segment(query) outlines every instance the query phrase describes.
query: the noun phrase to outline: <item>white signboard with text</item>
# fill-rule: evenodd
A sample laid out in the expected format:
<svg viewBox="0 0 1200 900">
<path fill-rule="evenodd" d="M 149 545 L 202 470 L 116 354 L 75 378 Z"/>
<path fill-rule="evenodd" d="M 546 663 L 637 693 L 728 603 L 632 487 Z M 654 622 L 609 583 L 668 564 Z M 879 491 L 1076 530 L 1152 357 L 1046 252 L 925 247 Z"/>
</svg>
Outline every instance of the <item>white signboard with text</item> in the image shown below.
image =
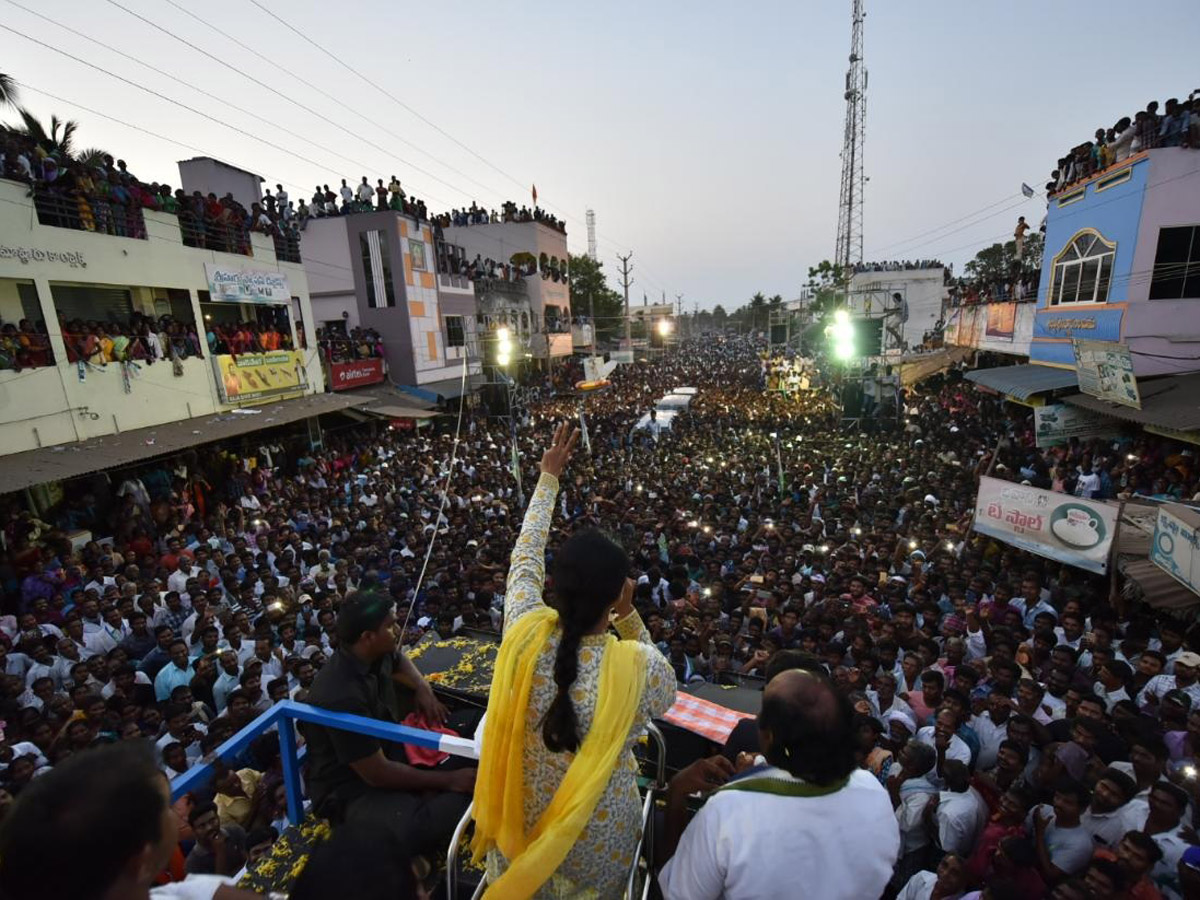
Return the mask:
<svg viewBox="0 0 1200 900">
<path fill-rule="evenodd" d="M 1174 504 L 1164 504 L 1158 510 L 1150 556 L 1150 560 L 1194 592 L 1200 593 L 1200 511 Z"/>
<path fill-rule="evenodd" d="M 1039 448 L 1068 443 L 1071 438 L 1088 438 L 1104 436 L 1113 432 L 1114 426 L 1110 421 L 1088 410 L 1066 404 L 1049 404 L 1034 408 L 1036 446 Z"/>
<path fill-rule="evenodd" d="M 207 262 L 205 268 L 209 289 L 210 299 L 215 302 L 262 304 L 290 304 L 292 296 L 286 274 L 276 271 L 234 269 Z"/>
<path fill-rule="evenodd" d="M 981 480 L 975 511 L 974 530 L 1036 554 L 1098 573 L 1106 573 L 1118 514 L 1119 506 L 983 476 Z"/>
<path fill-rule="evenodd" d="M 1079 388 L 1083 393 L 1119 404 L 1141 409 L 1141 402 L 1129 348 L 1116 342 L 1080 340 L 1074 340 L 1073 344 Z"/>
</svg>

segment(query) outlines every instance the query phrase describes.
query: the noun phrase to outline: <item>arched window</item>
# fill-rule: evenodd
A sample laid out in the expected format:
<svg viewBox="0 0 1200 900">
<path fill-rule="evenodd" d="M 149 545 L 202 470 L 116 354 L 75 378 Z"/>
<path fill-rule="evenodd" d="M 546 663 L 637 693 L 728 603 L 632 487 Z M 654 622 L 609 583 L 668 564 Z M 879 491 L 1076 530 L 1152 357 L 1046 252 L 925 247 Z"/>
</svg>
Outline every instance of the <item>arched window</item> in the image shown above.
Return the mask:
<svg viewBox="0 0 1200 900">
<path fill-rule="evenodd" d="M 1049 305 L 1054 306 L 1082 303 L 1103 303 L 1107 301 L 1111 279 L 1115 252 L 1115 243 L 1107 242 L 1097 231 L 1086 229 L 1077 234 L 1054 259 L 1049 292 Z"/>
</svg>

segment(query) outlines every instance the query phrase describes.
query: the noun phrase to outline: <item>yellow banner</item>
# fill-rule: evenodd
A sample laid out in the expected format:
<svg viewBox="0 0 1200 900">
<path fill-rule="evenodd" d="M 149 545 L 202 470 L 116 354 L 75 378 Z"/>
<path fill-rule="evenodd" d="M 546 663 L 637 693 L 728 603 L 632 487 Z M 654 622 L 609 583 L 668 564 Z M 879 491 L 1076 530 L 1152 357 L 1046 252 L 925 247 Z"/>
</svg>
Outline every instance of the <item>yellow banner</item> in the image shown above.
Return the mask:
<svg viewBox="0 0 1200 900">
<path fill-rule="evenodd" d="M 213 357 L 217 383 L 221 399 L 227 403 L 237 403 L 300 390 L 302 386 L 303 358 L 299 351 L 271 351 L 238 355 L 220 355 Z"/>
</svg>

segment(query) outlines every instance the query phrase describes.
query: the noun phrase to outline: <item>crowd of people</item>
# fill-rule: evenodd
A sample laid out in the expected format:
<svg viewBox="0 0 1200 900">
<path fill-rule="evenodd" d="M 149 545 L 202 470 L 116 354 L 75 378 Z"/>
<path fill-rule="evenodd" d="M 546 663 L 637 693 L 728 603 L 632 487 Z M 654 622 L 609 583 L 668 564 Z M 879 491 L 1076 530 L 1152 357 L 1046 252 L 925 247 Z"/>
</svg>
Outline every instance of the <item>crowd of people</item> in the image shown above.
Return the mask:
<svg viewBox="0 0 1200 900">
<path fill-rule="evenodd" d="M 490 211 L 473 201 L 470 206 L 461 210 L 455 209 L 434 217 L 434 222 L 444 228 L 451 227 L 463 227 L 482 224 L 517 223 L 538 222 L 566 234 L 566 223 L 535 204 L 532 210 L 525 206 L 518 208 L 516 202 L 506 200 L 498 211 L 494 209 Z"/>
<path fill-rule="evenodd" d="M 104 321 L 75 319 L 59 321 L 68 362 L 99 366 L 115 363 L 142 363 L 151 364 L 159 360 L 175 361 L 202 356 L 202 342 L 194 323 L 180 321 L 169 315 L 155 317 L 135 312 L 125 321 L 109 320 Z"/>
<path fill-rule="evenodd" d="M 863 273 L 905 271 L 940 268 L 946 268 L 941 261 L 934 259 L 923 259 L 921 260 L 899 260 L 876 262 L 867 262 L 855 264 L 852 269 L 856 273 Z"/>
<path fill-rule="evenodd" d="M 1052 195 L 1074 184 L 1123 161 L 1140 152 L 1159 147 L 1181 147 L 1200 148 L 1200 88 L 1190 94 L 1185 102 L 1176 98 L 1168 99 L 1160 109 L 1159 101 L 1153 101 L 1132 117 L 1124 116 L 1111 127 L 1097 129 L 1092 140 L 1079 144 L 1059 160 L 1046 185 L 1046 195 Z"/>
<path fill-rule="evenodd" d="M 219 198 L 214 193 L 188 192 L 157 182 L 143 182 L 130 172 L 125 161 L 105 154 L 92 161 L 76 160 L 55 147 L 47 148 L 28 135 L 0 127 L 0 177 L 27 183 L 32 187 L 35 207 L 41 224 L 138 239 L 147 239 L 143 210 L 161 211 L 178 216 L 184 245 L 251 256 L 250 231 L 256 231 L 273 237 L 278 258 L 299 263 L 299 225 L 289 204 L 276 203 L 278 196 L 268 193 L 261 203 L 252 203 L 249 211 L 229 193 Z"/>
<path fill-rule="evenodd" d="M 330 362 L 349 362 L 362 359 L 380 358 L 384 356 L 383 338 L 375 329 L 356 326 L 347 332 L 345 328 L 329 323 L 317 332 L 318 345 L 321 350 L 323 358 Z"/>
<path fill-rule="evenodd" d="M 1037 298 L 1041 274 L 1040 270 L 1017 267 L 1013 272 L 1000 276 L 985 278 L 961 278 L 948 280 L 946 302 L 949 307 L 970 306 L 1001 302 L 1034 302 Z"/>
<path fill-rule="evenodd" d="M 288 221 L 295 219 L 302 230 L 309 218 L 323 218 L 367 212 L 390 210 L 408 215 L 420 221 L 428 221 L 429 217 L 424 201 L 407 194 L 398 178 L 393 175 L 386 186 L 381 178 L 373 187 L 365 175 L 357 186 L 350 186 L 345 178 L 335 193 L 327 184 L 317 185 L 309 205 L 301 198 L 299 207 L 294 207 L 282 185 L 277 185 L 275 196 L 267 190 L 263 204 L 269 204 L 280 210 Z"/>
<path fill-rule="evenodd" d="M 699 681 L 766 686 L 762 722 L 775 722 L 770 743 L 748 723 L 731 734 L 720 763 L 704 759 L 677 774 L 671 802 L 709 792 L 760 756 L 788 769 L 781 748 L 802 747 L 803 716 L 779 716 L 804 690 L 795 669 L 831 684 L 820 727 L 848 715 L 853 795 L 836 792 L 776 819 L 765 795 L 723 788 L 682 833 L 662 881 L 667 899 L 709 896 L 715 877 L 727 896 L 764 896 L 746 886 L 771 882 L 782 897 L 805 853 L 737 853 L 714 870 L 713 819 L 734 816 L 751 849 L 786 832 L 800 840 L 866 801 L 895 815 L 871 816 L 872 841 L 858 843 L 850 820 L 812 863 L 828 896 L 955 897 L 982 890 L 991 899 L 1196 897 L 1195 803 L 1200 799 L 1200 641 L 1188 623 L 1127 602 L 1104 578 L 999 543 L 970 530 L 977 483 L 983 473 L 1088 497 L 1198 498 L 1200 470 L 1190 449 L 1144 433 L 1039 450 L 1028 413 L 941 375 L 906 392 L 904 418 L 869 436 L 839 434 L 839 408 L 824 391 L 765 393 L 756 348 L 730 340 L 678 347 L 656 363 L 622 367 L 585 403 L 591 455 L 577 452 L 549 509 L 548 559 L 581 528 L 601 526 L 625 547 L 632 564 L 631 602 L 680 687 Z M 273 702 L 304 698 L 338 651 L 340 615 L 357 593 L 381 592 L 395 601 L 395 633 L 404 644 L 502 625 L 512 549 L 523 517 L 506 428 L 469 409 L 457 444 L 451 433 L 330 434 L 319 452 L 298 444 L 264 446 L 249 454 L 217 451 L 80 483 L 54 512 L 38 517 L 11 499 L 3 518 L 0 714 L 0 808 L 98 744 L 127 741 L 152 746 L 156 763 L 170 778 L 184 773 Z M 286 823 L 277 735 L 266 735 L 174 808 L 182 828 L 173 871 L 234 873 Z M 523 485 L 530 490 L 552 425 L 578 416 L 579 397 L 548 383 L 535 393 L 517 437 Z M 669 431 L 632 430 L 653 401 L 683 384 L 700 391 Z M 87 528 L 103 539 L 72 549 L 65 528 Z M 465 777 L 448 779 L 449 790 L 470 791 Z"/>
<path fill-rule="evenodd" d="M 205 334 L 206 342 L 210 352 L 216 355 L 237 355 L 294 349 L 290 325 L 286 318 L 286 313 L 273 314 L 275 310 L 262 310 L 259 320 L 223 323 L 208 322 Z M 303 328 L 297 328 L 297 333 L 303 347 Z"/>
<path fill-rule="evenodd" d="M 39 320 L 35 323 L 28 319 L 22 319 L 17 323 L 5 322 L 0 324 L 0 370 L 20 371 L 27 368 L 36 368 L 54 364 L 53 352 L 48 334 L 43 320 Z"/>
</svg>

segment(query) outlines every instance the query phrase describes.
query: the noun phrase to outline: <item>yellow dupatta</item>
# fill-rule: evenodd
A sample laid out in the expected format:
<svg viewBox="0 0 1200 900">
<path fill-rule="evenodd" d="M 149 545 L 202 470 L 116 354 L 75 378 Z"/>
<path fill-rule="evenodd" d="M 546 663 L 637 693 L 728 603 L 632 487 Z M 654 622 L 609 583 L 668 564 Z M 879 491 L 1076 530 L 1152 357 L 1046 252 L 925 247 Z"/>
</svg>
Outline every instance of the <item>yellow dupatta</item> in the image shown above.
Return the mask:
<svg viewBox="0 0 1200 900">
<path fill-rule="evenodd" d="M 484 892 L 486 900 L 523 900 L 532 896 L 558 868 L 587 825 L 611 777 L 636 715 L 645 683 L 646 660 L 636 641 L 621 641 L 609 633 L 604 644 L 594 721 L 553 797 L 529 834 L 524 833 L 524 755 L 525 723 L 534 671 L 543 649 L 558 623 L 558 613 L 547 606 L 524 614 L 505 635 L 497 658 L 490 692 L 481 758 L 474 796 L 475 832 L 471 848 L 477 864 L 495 846 L 510 863 L 505 873 Z"/>
</svg>

